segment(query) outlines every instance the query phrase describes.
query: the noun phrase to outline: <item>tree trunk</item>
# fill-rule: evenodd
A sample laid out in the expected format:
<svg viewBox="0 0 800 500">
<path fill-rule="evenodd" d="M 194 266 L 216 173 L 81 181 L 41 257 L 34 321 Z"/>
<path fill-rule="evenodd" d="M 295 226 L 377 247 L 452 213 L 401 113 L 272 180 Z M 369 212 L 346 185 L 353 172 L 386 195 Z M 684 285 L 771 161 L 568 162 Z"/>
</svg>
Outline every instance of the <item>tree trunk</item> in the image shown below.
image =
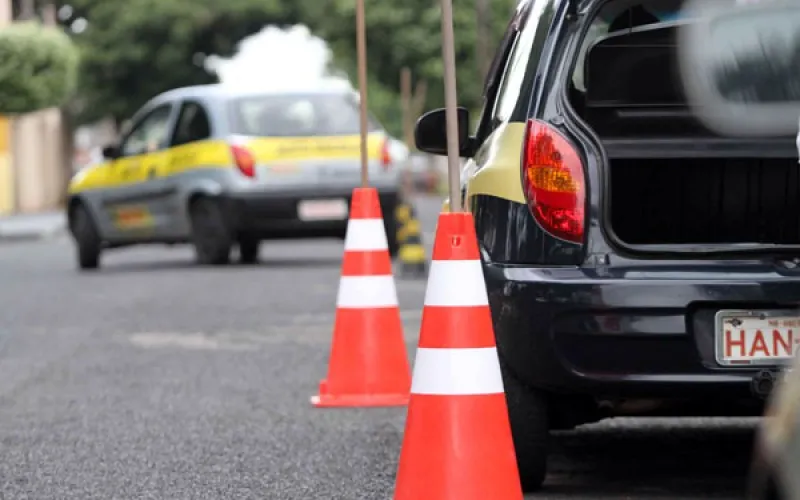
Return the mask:
<svg viewBox="0 0 800 500">
<path fill-rule="evenodd" d="M 36 0 L 20 0 L 20 13 L 18 17 L 19 20 L 26 21 L 34 19 L 36 16 Z"/>
</svg>

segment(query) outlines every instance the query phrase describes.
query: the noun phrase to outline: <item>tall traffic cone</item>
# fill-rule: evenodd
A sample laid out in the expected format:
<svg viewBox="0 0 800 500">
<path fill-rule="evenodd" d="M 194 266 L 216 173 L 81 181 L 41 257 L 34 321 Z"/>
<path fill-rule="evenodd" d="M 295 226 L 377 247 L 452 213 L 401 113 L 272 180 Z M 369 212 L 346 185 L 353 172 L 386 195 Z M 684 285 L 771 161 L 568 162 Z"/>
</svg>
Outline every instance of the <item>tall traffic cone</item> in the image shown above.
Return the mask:
<svg viewBox="0 0 800 500">
<path fill-rule="evenodd" d="M 408 403 L 410 383 L 410 372 L 385 229 L 377 192 L 374 188 L 355 188 L 353 193 L 347 230 L 328 373 L 328 377 L 320 383 L 319 394 L 311 398 L 312 405 L 319 407 L 401 406 Z"/>
<path fill-rule="evenodd" d="M 428 281 L 405 430 L 396 481 L 395 500 L 522 500 L 522 494 L 496 346 L 472 217 L 470 213 L 442 213 L 439 218 Z"/>
</svg>

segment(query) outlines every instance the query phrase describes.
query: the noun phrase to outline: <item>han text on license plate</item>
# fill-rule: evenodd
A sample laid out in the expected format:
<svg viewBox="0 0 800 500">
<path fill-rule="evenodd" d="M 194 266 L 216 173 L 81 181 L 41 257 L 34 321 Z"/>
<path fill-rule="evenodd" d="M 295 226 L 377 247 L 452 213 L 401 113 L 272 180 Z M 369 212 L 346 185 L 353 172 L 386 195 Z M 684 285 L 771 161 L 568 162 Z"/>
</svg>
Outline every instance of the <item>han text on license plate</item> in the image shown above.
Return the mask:
<svg viewBox="0 0 800 500">
<path fill-rule="evenodd" d="M 342 220 L 347 218 L 348 212 L 348 208 L 346 200 L 342 199 L 329 199 L 327 200 L 303 200 L 298 205 L 298 217 L 302 220 L 310 221 L 317 220 Z"/>
<path fill-rule="evenodd" d="M 725 310 L 717 312 L 715 324 L 716 350 L 716 359 L 719 364 L 727 366 L 778 365 L 786 364 L 791 361 L 800 342 L 800 310 L 760 311 Z"/>
</svg>

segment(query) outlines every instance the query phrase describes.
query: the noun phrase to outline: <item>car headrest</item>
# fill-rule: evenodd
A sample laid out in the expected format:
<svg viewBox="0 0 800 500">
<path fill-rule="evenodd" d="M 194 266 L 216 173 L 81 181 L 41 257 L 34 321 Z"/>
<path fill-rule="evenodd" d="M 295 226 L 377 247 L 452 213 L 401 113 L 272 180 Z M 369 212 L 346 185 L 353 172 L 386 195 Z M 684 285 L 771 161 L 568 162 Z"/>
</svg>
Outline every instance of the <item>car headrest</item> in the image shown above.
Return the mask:
<svg viewBox="0 0 800 500">
<path fill-rule="evenodd" d="M 660 23 L 612 33 L 599 38 L 588 48 L 584 63 L 584 80 L 586 88 L 586 100 L 588 106 L 619 105 L 659 105 L 680 104 L 683 99 L 676 71 L 677 56 L 676 23 Z"/>
</svg>

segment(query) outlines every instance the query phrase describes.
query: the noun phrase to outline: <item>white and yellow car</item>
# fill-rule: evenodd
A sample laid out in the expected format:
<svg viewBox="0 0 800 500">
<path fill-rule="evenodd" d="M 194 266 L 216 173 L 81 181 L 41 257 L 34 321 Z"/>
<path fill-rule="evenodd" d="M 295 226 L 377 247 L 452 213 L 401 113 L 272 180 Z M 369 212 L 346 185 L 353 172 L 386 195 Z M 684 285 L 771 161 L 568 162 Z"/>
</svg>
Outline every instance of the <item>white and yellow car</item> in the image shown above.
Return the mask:
<svg viewBox="0 0 800 500">
<path fill-rule="evenodd" d="M 207 264 L 227 264 L 234 246 L 238 246 L 242 262 L 256 261 L 260 241 L 269 239 L 343 237 L 346 229 L 349 202 L 353 188 L 360 185 L 360 138 L 358 98 L 351 90 L 328 90 L 273 93 L 241 93 L 214 84 L 173 90 L 153 98 L 131 119 L 132 126 L 117 145 L 104 148 L 105 161 L 76 173 L 69 186 L 68 220 L 77 248 L 80 269 L 98 268 L 101 250 L 145 243 L 193 243 L 199 262 Z M 397 252 L 396 232 L 392 218 L 400 190 L 400 168 L 409 150 L 370 118 L 368 145 L 370 185 L 378 189 L 392 255 Z"/>
</svg>

